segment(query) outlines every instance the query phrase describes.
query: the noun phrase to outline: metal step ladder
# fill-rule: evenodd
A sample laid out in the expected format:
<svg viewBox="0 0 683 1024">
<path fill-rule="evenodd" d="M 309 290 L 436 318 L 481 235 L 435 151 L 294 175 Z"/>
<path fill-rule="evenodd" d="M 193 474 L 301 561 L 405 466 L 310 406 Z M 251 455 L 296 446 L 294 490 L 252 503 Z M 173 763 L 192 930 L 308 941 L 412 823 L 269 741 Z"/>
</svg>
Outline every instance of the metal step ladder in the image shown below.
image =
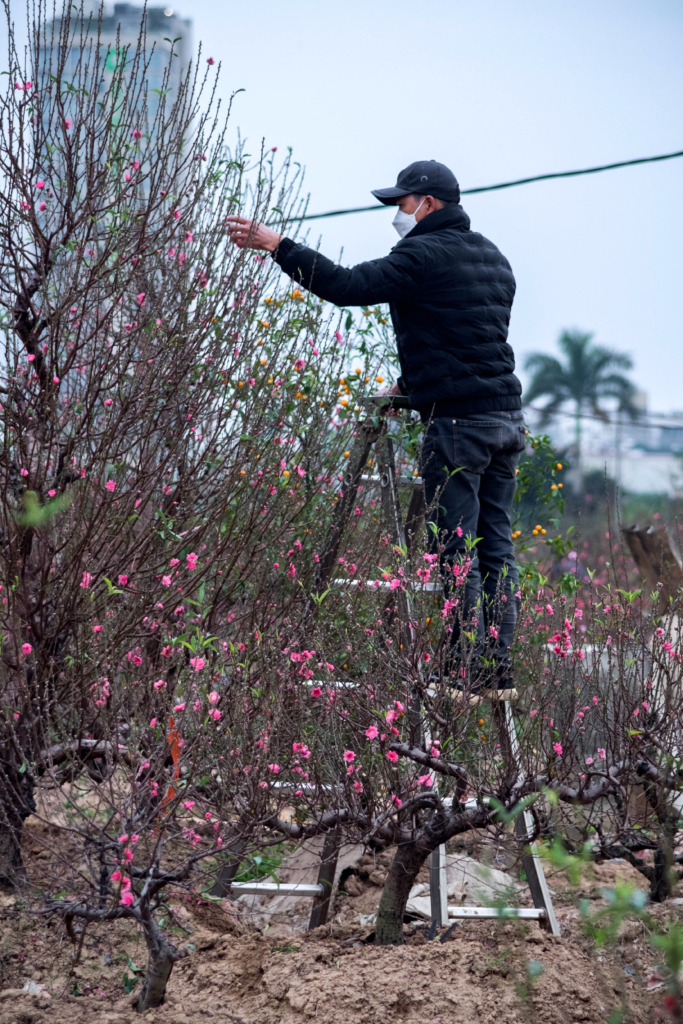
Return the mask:
<svg viewBox="0 0 683 1024">
<path fill-rule="evenodd" d="M 370 414 L 357 425 L 356 439 L 350 453 L 326 547 L 320 557 L 313 592 L 320 593 L 328 587 L 352 589 L 359 586 L 358 581 L 333 578 L 345 528 L 356 505 L 359 487 L 367 483 L 379 485 L 388 533 L 393 543 L 410 553 L 423 528 L 426 509 L 422 478 L 418 475 L 398 477 L 395 465 L 393 442 L 387 431 L 386 411 L 390 408 L 410 409 L 406 398 L 394 396 L 387 398 L 370 398 L 364 403 Z M 430 854 L 429 865 L 432 928 L 460 919 L 513 918 L 538 920 L 540 925 L 555 935 L 560 934 L 542 864 L 533 842 L 522 860 L 534 908 L 498 908 L 447 906 L 446 847 L 441 845 Z M 317 884 L 280 884 L 272 882 L 233 882 L 240 860 L 234 860 L 225 866 L 211 893 L 220 897 L 228 894 L 295 895 L 315 899 L 308 928 L 314 928 L 326 922 L 332 895 L 340 842 L 339 829 L 326 833 Z M 512 767 L 518 764 L 519 746 L 510 702 L 495 701 L 493 707 L 504 757 Z M 406 591 L 396 591 L 400 628 L 408 642 L 410 637 L 412 617 L 410 593 L 412 589 L 437 593 L 442 589 L 438 583 L 406 585 Z M 534 835 L 533 817 L 528 809 L 516 818 L 515 831 L 521 839 Z M 405 522 L 402 517 L 397 487 L 401 484 L 412 486 L 412 494 Z M 374 448 L 378 473 L 367 473 L 368 460 Z M 326 686 L 348 687 L 355 685 L 346 681 L 327 682 Z M 314 603 L 311 599 L 304 613 L 304 620 L 314 612 Z M 389 588 L 389 582 L 379 581 L 379 588 Z M 430 771 L 436 785 L 436 774 Z M 432 737 L 424 736 L 428 744 Z"/>
</svg>

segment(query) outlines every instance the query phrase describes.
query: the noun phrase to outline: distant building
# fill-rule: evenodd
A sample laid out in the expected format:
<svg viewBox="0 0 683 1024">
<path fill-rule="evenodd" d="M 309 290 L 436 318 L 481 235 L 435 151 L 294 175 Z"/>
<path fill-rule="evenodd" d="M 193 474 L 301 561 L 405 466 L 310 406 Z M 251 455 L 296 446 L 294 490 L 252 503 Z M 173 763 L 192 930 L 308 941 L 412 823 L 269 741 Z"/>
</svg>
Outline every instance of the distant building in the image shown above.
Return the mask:
<svg viewBox="0 0 683 1024">
<path fill-rule="evenodd" d="M 581 424 L 582 448 L 582 462 L 584 473 L 596 470 L 607 475 L 615 481 L 621 490 L 634 493 L 656 493 L 679 497 L 683 492 L 683 413 L 657 414 L 648 411 L 646 393 L 638 392 L 635 403 L 639 412 L 637 419 L 631 420 L 626 414 L 611 410 L 607 422 L 592 415 L 589 409 L 585 409 Z M 570 462 L 575 441 L 575 422 L 571 407 L 568 403 L 546 428 L 540 428 L 538 415 L 529 409 L 525 414 L 532 431 L 548 433 L 557 448 L 567 450 Z"/>
<path fill-rule="evenodd" d="M 153 120 L 157 110 L 172 47 L 176 56 L 171 64 L 170 75 L 166 88 L 170 90 L 169 99 L 173 100 L 177 96 L 181 78 L 192 56 L 193 45 L 191 20 L 181 18 L 172 7 L 144 7 L 129 3 L 115 3 L 111 14 L 102 17 L 100 30 L 101 58 L 104 64 L 105 80 L 115 71 L 122 51 L 128 46 L 128 61 L 137 52 L 143 14 L 145 19 L 145 29 L 143 37 L 145 63 L 149 62 L 147 73 L 149 119 Z M 98 19 L 94 15 L 87 25 L 87 30 L 82 36 L 77 23 L 71 21 L 71 31 L 77 29 L 63 69 L 63 80 L 77 84 L 77 78 L 91 47 L 97 38 Z M 46 46 L 41 49 L 41 71 L 45 80 L 49 80 L 49 64 L 55 60 L 54 48 L 58 45 L 61 21 L 57 19 L 47 27 Z M 51 39 L 51 27 L 55 31 Z"/>
</svg>

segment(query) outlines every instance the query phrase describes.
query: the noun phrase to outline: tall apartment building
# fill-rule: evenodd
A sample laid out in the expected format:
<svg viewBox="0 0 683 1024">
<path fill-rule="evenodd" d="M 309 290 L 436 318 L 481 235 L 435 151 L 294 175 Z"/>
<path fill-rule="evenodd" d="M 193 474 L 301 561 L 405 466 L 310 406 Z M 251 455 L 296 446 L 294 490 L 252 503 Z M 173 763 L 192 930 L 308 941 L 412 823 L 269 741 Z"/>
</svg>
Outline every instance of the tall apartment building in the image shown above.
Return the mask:
<svg viewBox="0 0 683 1024">
<path fill-rule="evenodd" d="M 105 82 L 115 70 L 124 50 L 128 47 L 128 60 L 137 51 L 143 14 L 145 18 L 144 53 L 145 63 L 149 60 L 147 75 L 149 90 L 148 100 L 150 121 L 154 118 L 159 99 L 159 92 L 153 91 L 162 89 L 172 47 L 176 56 L 171 63 L 170 78 L 166 87 L 171 92 L 167 99 L 174 100 L 183 72 L 192 57 L 192 21 L 181 17 L 170 7 L 141 6 L 126 2 L 113 4 L 113 13 L 105 13 L 100 26 L 101 58 L 104 64 Z M 66 60 L 63 75 L 65 81 L 75 81 L 84 57 L 97 38 L 98 22 L 95 11 L 84 34 L 72 21 L 70 31 L 76 30 Z M 50 59 L 56 55 L 50 52 L 56 46 L 60 36 L 61 21 L 57 20 L 47 27 L 46 44 L 41 53 L 41 69 L 44 80 L 48 80 Z"/>
</svg>

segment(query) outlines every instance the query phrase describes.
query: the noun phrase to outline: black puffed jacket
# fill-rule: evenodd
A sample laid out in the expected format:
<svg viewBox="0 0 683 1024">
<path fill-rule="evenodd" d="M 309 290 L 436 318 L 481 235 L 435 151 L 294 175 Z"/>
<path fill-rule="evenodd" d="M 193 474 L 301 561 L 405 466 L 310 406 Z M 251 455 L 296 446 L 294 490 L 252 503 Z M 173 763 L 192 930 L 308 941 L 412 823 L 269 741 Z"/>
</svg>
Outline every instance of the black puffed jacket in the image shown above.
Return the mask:
<svg viewBox="0 0 683 1024">
<path fill-rule="evenodd" d="M 422 416 L 451 416 L 521 408 L 521 385 L 514 373 L 514 354 L 507 340 L 511 308 L 516 288 L 510 264 L 493 243 L 470 229 L 470 219 L 459 204 L 439 209 L 424 218 L 385 257 L 344 269 L 312 249 L 284 238 L 273 255 L 279 266 L 297 282 L 321 298 L 341 307 L 389 303 L 402 373 L 398 384 Z"/>
</svg>

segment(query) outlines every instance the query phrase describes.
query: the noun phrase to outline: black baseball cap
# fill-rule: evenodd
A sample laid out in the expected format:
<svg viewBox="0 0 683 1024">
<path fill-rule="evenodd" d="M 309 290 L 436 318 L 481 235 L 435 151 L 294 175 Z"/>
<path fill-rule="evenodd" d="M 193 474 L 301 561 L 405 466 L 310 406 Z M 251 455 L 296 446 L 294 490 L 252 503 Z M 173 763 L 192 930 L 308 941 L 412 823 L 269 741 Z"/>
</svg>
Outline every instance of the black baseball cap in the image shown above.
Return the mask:
<svg viewBox="0 0 683 1024">
<path fill-rule="evenodd" d="M 400 172 L 398 176 L 396 186 L 372 191 L 372 195 L 386 205 L 394 205 L 399 197 L 414 193 L 432 196 L 441 200 L 460 203 L 460 189 L 457 179 L 451 170 L 443 164 L 433 160 L 416 161 Z"/>
</svg>

